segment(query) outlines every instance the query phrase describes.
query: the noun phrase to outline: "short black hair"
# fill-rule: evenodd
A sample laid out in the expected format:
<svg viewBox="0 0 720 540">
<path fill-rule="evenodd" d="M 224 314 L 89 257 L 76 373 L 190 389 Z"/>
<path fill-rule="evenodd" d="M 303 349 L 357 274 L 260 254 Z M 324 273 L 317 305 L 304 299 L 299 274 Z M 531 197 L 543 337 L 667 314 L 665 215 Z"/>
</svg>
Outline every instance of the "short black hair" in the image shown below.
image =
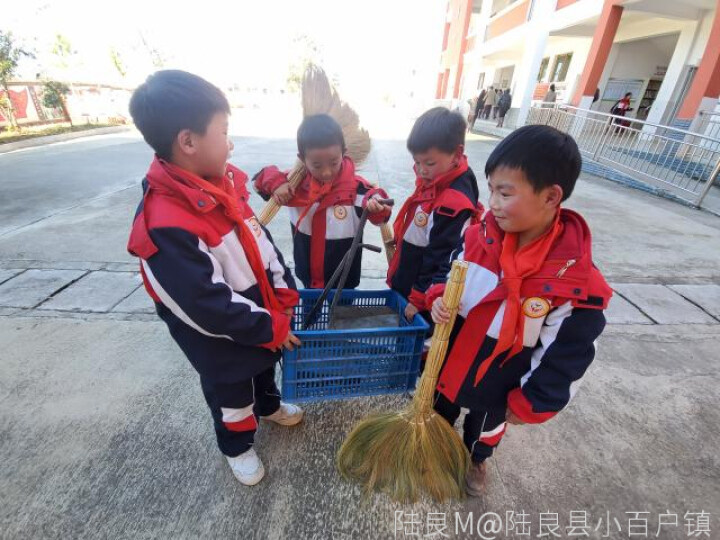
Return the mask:
<svg viewBox="0 0 720 540">
<path fill-rule="evenodd" d="M 230 107 L 227 99 L 221 90 L 201 77 L 181 70 L 162 70 L 151 75 L 134 92 L 130 100 L 129 109 L 134 122 L 146 141 L 160 158 L 167 160 L 171 158 L 173 142 L 181 130 L 188 129 L 199 134 L 204 134 L 215 113 L 224 112 L 230 115 Z"/>
<path fill-rule="evenodd" d="M 569 198 L 581 171 L 582 159 L 577 144 L 571 136 L 547 125 L 526 125 L 512 132 L 501 141 L 491 153 L 485 165 L 485 174 L 488 178 L 499 166 L 522 170 L 536 192 L 557 183 L 563 190 L 563 201 Z"/>
<path fill-rule="evenodd" d="M 346 147 L 342 129 L 336 120 L 326 114 L 317 114 L 305 117 L 298 128 L 297 138 L 298 153 L 303 160 L 307 151 L 319 148 L 325 148 L 337 145 L 341 146 L 344 155 Z"/>
<path fill-rule="evenodd" d="M 427 111 L 416 119 L 407 141 L 407 149 L 413 154 L 426 152 L 432 148 L 436 148 L 448 154 L 455 152 L 458 146 L 464 144 L 467 125 L 462 115 L 443 107 L 436 107 Z"/>
</svg>

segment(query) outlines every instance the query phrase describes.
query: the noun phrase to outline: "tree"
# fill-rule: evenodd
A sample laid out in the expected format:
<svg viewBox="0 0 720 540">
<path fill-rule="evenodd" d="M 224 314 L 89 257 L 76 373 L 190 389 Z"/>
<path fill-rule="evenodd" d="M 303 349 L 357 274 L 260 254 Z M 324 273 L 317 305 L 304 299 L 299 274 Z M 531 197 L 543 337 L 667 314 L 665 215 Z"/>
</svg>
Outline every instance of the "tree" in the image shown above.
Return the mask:
<svg viewBox="0 0 720 540">
<path fill-rule="evenodd" d="M 0 96 L 0 111 L 8 120 L 12 129 L 19 129 L 15 114 L 14 107 L 10 98 L 9 83 L 11 78 L 15 76 L 20 60 L 24 57 L 33 58 L 35 57 L 33 52 L 24 48 L 16 42 L 14 37 L 11 32 L 7 32 L 0 30 L 0 85 L 4 92 L 4 96 Z"/>
<path fill-rule="evenodd" d="M 161 50 L 148 41 L 148 40 L 143 32 L 139 30 L 139 34 L 142 44 L 150 57 L 150 59 L 154 68 L 159 69 L 164 68 L 167 62 L 165 56 Z"/>
<path fill-rule="evenodd" d="M 66 84 L 55 81 L 49 81 L 44 84 L 43 91 L 43 106 L 50 108 L 61 108 L 66 119 L 72 126 L 72 121 L 67 106 L 65 98 L 70 92 L 70 88 Z"/>
<path fill-rule="evenodd" d="M 286 81 L 287 87 L 290 92 L 298 92 L 301 87 L 304 74 L 309 63 L 321 63 L 321 55 L 319 47 L 311 37 L 303 33 L 293 36 L 291 49 L 294 53 L 289 63 Z"/>
<path fill-rule="evenodd" d="M 61 34 L 57 34 L 55 42 L 51 50 L 52 54 L 56 57 L 57 65 L 61 70 L 66 70 L 69 66 L 69 62 L 72 56 L 76 55 L 76 51 L 73 50 L 69 39 Z"/>
<path fill-rule="evenodd" d="M 119 52 L 115 47 L 110 47 L 110 55 L 113 65 L 123 79 L 127 75 L 127 70 L 124 64 L 121 56 Z"/>
</svg>

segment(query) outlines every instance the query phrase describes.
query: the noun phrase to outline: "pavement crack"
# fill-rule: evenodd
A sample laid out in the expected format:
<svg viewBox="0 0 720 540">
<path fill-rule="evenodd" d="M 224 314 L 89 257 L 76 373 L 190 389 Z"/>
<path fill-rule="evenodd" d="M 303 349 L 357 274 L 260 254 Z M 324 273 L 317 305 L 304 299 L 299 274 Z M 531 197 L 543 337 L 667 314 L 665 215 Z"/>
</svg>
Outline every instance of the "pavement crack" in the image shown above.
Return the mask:
<svg viewBox="0 0 720 540">
<path fill-rule="evenodd" d="M 679 291 L 673 288 L 667 287 L 668 289 L 677 294 L 690 303 L 698 308 L 709 316 L 714 320 L 720 322 L 720 318 L 719 318 L 712 313 L 705 309 L 702 305 L 683 294 Z"/>
<path fill-rule="evenodd" d="M 625 300 L 638 310 L 642 314 L 655 324 L 661 324 L 651 316 L 639 306 L 630 300 L 630 298 L 624 295 L 615 289 L 613 289 L 613 293 L 616 294 Z"/>
<path fill-rule="evenodd" d="M 31 309 L 36 309 L 43 304 L 54 297 L 61 292 L 91 273 L 91 271 L 87 271 L 77 278 L 70 281 L 59 288 L 40 302 L 32 307 Z"/>
</svg>

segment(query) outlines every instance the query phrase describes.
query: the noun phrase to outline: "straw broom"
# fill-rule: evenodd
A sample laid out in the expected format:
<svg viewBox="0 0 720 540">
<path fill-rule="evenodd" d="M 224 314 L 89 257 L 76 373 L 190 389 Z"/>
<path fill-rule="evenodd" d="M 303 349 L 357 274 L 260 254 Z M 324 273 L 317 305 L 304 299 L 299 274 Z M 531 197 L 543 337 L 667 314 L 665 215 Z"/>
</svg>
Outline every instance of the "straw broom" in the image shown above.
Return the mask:
<svg viewBox="0 0 720 540">
<path fill-rule="evenodd" d="M 339 450 L 337 457 L 338 470 L 345 479 L 357 481 L 364 486 L 367 495 L 374 490 L 386 492 L 394 499 L 405 502 L 415 502 L 422 490 L 438 501 L 464 497 L 464 479 L 470 463 L 469 454 L 459 435 L 447 421 L 433 410 L 434 392 L 447 349 L 449 336 L 455 320 L 468 266 L 467 262 L 455 261 L 442 299 L 451 313 L 450 322 L 436 326 L 423 374 L 410 407 L 399 413 L 387 413 L 370 417 L 356 425 Z"/>
<path fill-rule="evenodd" d="M 341 100 L 338 94 L 332 87 L 324 71 L 318 66 L 310 64 L 304 74 L 302 84 L 302 105 L 304 117 L 319 114 L 327 114 L 336 120 L 342 129 L 347 149 L 347 155 L 357 164 L 363 163 L 370 151 L 371 145 L 369 133 L 359 126 L 359 118 L 356 112 L 346 103 Z M 288 175 L 288 180 L 292 188 L 296 188 L 307 175 L 307 171 L 302 162 L 298 160 Z M 263 225 L 267 225 L 275 216 L 281 207 L 271 198 L 265 205 L 258 218 Z"/>
<path fill-rule="evenodd" d="M 389 223 L 382 223 L 380 226 L 381 239 L 385 248 L 386 257 L 389 265 L 390 265 L 395 253 L 396 249 L 396 243 L 394 237 L 393 230 Z M 379 183 L 370 183 L 375 187 L 379 187 Z"/>
</svg>

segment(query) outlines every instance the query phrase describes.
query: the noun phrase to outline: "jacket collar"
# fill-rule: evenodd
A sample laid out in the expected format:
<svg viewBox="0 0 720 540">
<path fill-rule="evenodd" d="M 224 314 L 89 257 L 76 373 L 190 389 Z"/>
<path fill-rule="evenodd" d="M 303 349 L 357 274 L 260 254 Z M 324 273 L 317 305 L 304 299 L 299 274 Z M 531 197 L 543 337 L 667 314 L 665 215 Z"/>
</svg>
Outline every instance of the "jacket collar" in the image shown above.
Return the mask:
<svg viewBox="0 0 720 540">
<path fill-rule="evenodd" d="M 430 183 L 416 175 L 415 194 L 412 196 L 416 202 L 421 202 L 434 199 L 445 189 L 451 185 L 455 180 L 467 172 L 469 168 L 467 157 L 463 154 L 458 165 L 446 173 L 435 178 Z M 417 173 L 415 166 L 413 170 Z"/>
<path fill-rule="evenodd" d="M 166 171 L 167 162 L 156 156 L 151 164 L 146 176 L 149 189 L 185 201 L 189 207 L 199 214 L 209 213 L 217 207 L 218 203 L 212 196 L 201 189 L 172 176 Z M 215 183 L 229 182 L 240 197 L 247 201 L 247 189 L 245 185 L 246 178 L 243 172 L 228 163 L 224 177 L 210 180 Z"/>
<path fill-rule="evenodd" d="M 538 272 L 538 276 L 550 277 L 550 273 L 557 278 L 578 279 L 582 280 L 588 279 L 592 266 L 592 240 L 589 228 L 585 220 L 578 213 L 568 209 L 560 209 L 560 221 L 563 226 L 562 232 L 555 241 L 548 254 L 544 267 Z M 499 226 L 492 213 L 488 211 L 482 221 L 485 232 L 486 241 L 482 243 L 482 247 L 490 255 L 492 260 L 499 260 L 500 251 L 505 233 Z"/>
</svg>

